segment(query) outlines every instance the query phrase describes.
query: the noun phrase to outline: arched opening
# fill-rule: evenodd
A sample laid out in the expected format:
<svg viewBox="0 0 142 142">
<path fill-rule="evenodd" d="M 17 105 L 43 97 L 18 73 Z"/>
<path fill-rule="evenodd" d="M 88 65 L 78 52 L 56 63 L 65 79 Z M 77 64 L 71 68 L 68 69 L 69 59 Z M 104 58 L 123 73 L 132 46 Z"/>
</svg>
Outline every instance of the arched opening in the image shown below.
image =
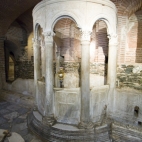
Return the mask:
<svg viewBox="0 0 142 142">
<path fill-rule="evenodd" d="M 55 86 L 58 87 L 59 87 L 59 81 L 57 81 L 57 74 L 60 69 L 60 67 L 63 67 L 65 73 L 64 76 L 64 87 L 67 88 L 75 88 L 79 87 L 79 81 L 80 76 L 79 69 L 80 65 L 81 51 L 80 41 L 79 34 L 79 30 L 76 25 L 76 24 L 72 19 L 68 18 L 63 18 L 59 20 L 55 23 L 54 30 L 55 34 L 54 39 L 55 44 L 54 49 L 54 60 L 56 63 L 56 67 L 55 74 L 56 72 L 55 79 Z"/>
<path fill-rule="evenodd" d="M 107 27 L 106 23 L 102 20 L 97 20 L 93 27 L 91 39 L 90 50 L 90 87 L 92 88 L 96 86 L 99 86 L 106 85 L 107 75 L 108 57 L 108 43 L 109 41 L 107 37 Z"/>
</svg>

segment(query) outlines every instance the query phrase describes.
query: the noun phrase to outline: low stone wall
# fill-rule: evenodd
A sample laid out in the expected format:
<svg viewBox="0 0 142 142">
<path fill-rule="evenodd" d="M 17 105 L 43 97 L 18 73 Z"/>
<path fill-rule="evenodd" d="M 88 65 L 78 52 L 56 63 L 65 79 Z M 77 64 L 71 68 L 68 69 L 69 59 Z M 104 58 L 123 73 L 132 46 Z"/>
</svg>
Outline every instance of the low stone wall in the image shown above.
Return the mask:
<svg viewBox="0 0 142 142">
<path fill-rule="evenodd" d="M 34 77 L 34 63 L 31 61 L 17 61 L 15 67 L 15 76 L 16 78 L 29 79 L 33 79 Z"/>
<path fill-rule="evenodd" d="M 101 63 L 97 63 L 93 62 L 95 63 L 90 63 L 90 89 L 92 89 L 94 87 L 106 85 L 107 75 L 107 64 Z"/>
<path fill-rule="evenodd" d="M 3 89 L 16 92 L 26 95 L 33 95 L 34 97 L 34 80 L 32 79 L 23 79 L 19 78 L 17 79 L 11 83 L 5 83 Z"/>
<path fill-rule="evenodd" d="M 142 64 L 138 64 L 130 65 L 120 64 L 122 65 L 118 65 L 117 70 L 117 86 L 120 87 L 130 87 L 138 90 L 142 90 Z"/>
<path fill-rule="evenodd" d="M 90 63 L 90 73 L 93 74 L 99 75 L 102 76 L 106 76 L 107 74 L 107 64 L 101 63 L 97 63 L 93 62 L 95 63 Z"/>
</svg>

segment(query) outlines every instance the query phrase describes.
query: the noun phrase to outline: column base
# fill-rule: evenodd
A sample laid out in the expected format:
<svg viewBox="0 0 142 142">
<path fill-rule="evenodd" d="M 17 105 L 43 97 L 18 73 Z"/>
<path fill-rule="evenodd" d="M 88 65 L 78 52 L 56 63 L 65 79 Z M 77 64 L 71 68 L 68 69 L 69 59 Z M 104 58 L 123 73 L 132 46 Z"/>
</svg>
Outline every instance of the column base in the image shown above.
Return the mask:
<svg viewBox="0 0 142 142">
<path fill-rule="evenodd" d="M 78 124 L 78 128 L 81 129 L 94 129 L 94 123 L 92 122 L 81 122 Z"/>
<path fill-rule="evenodd" d="M 53 115 L 49 116 L 44 116 L 42 120 L 42 123 L 45 125 L 49 126 L 53 126 L 56 122 L 56 120 Z"/>
</svg>

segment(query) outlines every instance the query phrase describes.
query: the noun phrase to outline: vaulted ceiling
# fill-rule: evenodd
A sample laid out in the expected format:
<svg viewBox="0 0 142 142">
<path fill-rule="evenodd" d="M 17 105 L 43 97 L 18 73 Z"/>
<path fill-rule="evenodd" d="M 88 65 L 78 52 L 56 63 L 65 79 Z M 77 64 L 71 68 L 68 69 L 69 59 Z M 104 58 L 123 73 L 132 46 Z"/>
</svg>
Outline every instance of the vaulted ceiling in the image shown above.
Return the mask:
<svg viewBox="0 0 142 142">
<path fill-rule="evenodd" d="M 0 0 L 0 35 L 1 35 L 5 34 L 8 28 L 11 24 L 13 21 L 18 20 L 16 21 L 20 23 L 18 24 L 22 24 L 26 26 L 27 30 L 31 31 L 32 29 L 32 10 L 35 5 L 41 1 L 42 0 Z M 118 13 L 122 15 L 130 15 L 140 9 L 141 9 L 142 5 L 142 0 L 112 0 L 110 1 L 114 2 L 118 10 Z"/>
<path fill-rule="evenodd" d="M 42 0 L 0 0 L 0 27 L 3 27 L 1 28 L 0 29 L 0 34 L 4 34 L 7 30 L 8 28 L 14 20 L 18 19 L 21 23 L 25 21 L 25 25 L 26 23 L 29 29 L 30 28 L 28 24 L 28 22 L 31 26 L 32 20 L 32 10 L 35 5 Z"/>
</svg>

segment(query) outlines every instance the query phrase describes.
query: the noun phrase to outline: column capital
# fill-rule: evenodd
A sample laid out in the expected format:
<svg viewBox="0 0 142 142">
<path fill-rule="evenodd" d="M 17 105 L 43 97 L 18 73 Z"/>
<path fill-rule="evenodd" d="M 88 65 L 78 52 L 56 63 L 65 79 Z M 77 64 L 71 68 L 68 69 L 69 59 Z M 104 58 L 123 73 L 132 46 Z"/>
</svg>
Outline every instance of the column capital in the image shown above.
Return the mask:
<svg viewBox="0 0 142 142">
<path fill-rule="evenodd" d="M 53 39 L 54 33 L 50 31 L 46 31 L 48 32 L 43 32 L 45 42 L 53 42 Z"/>
<path fill-rule="evenodd" d="M 93 32 L 89 31 L 81 31 L 81 41 L 89 41 L 90 43 L 91 33 Z"/>
<path fill-rule="evenodd" d="M 36 46 L 40 45 L 40 40 L 35 38 L 32 38 L 32 42 L 34 46 Z"/>
<path fill-rule="evenodd" d="M 111 34 L 113 35 L 108 35 L 109 41 L 109 45 L 116 45 L 117 47 L 118 43 L 118 35 L 116 34 Z"/>
</svg>

